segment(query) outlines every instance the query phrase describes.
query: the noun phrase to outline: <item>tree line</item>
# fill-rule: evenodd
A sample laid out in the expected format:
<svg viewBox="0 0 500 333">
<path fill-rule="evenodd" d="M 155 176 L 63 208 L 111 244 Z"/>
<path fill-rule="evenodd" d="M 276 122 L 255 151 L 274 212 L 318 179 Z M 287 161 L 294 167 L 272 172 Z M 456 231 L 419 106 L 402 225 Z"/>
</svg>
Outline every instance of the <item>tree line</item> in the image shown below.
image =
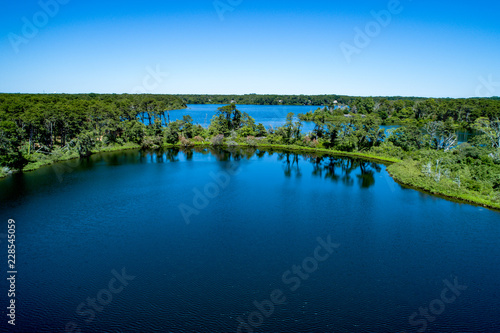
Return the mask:
<svg viewBox="0 0 500 333">
<path fill-rule="evenodd" d="M 227 104 L 234 103 L 242 105 L 312 105 L 314 106 L 333 105 L 335 101 L 339 104 L 349 105 L 358 98 L 364 98 L 333 94 L 329 95 L 260 95 L 256 94 L 236 95 L 198 95 L 194 94 L 192 95 L 175 95 L 180 98 L 187 104 Z M 402 99 L 402 97 L 372 97 L 377 103 L 379 100 L 386 99 L 391 101 Z M 411 97 L 405 99 L 417 101 L 425 100 L 425 98 Z"/>
<path fill-rule="evenodd" d="M 0 94 L 0 165 L 18 169 L 28 163 L 32 154 L 37 153 L 49 154 L 55 149 L 74 149 L 82 156 L 88 155 L 97 140 L 105 144 L 131 142 L 139 144 L 147 137 L 152 135 L 168 122 L 168 110 L 181 109 L 187 107 L 179 98 L 167 95 L 122 95 L 110 94 L 106 95 L 90 94 Z"/>
</svg>

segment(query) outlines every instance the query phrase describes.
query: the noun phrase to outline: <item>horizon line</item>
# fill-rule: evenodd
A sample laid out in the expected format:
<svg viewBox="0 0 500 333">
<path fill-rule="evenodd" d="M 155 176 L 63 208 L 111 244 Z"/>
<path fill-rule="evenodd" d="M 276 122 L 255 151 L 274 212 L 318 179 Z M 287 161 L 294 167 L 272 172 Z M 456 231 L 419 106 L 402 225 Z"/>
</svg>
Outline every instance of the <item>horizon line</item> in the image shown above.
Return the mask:
<svg viewBox="0 0 500 333">
<path fill-rule="evenodd" d="M 107 92 L 103 93 L 87 92 L 70 93 L 66 92 L 55 92 L 51 93 L 45 92 L 0 92 L 0 94 L 11 95 L 85 95 L 93 94 L 100 95 L 160 95 L 183 96 L 249 96 L 253 95 L 262 96 L 309 96 L 313 97 L 322 96 L 355 97 L 364 98 L 408 98 L 431 99 L 500 99 L 500 96 L 481 97 L 477 96 L 461 97 L 447 97 L 425 96 L 380 95 L 346 95 L 333 93 L 331 94 L 286 94 L 264 93 L 249 93 L 241 94 L 219 93 L 125 93 L 127 92 L 119 93 L 115 93 Z"/>
</svg>

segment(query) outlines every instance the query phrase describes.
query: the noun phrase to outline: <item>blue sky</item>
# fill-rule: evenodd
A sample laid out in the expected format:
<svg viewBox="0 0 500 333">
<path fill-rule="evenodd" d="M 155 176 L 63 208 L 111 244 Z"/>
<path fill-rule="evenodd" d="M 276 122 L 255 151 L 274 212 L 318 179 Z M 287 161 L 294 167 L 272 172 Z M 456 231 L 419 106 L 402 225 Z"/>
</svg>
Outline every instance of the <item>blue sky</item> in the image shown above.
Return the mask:
<svg viewBox="0 0 500 333">
<path fill-rule="evenodd" d="M 262 94 L 338 94 L 368 96 L 480 97 L 500 95 L 500 21 L 498 17 L 500 3 L 480 0 L 473 2 L 447 2 L 408 0 L 372 1 L 325 1 L 217 0 L 218 11 L 213 0 L 111 1 L 42 0 L 4 3 L 0 18 L 0 92 L 127 93 L 135 92 L 188 94 L 192 93 L 229 94 L 257 93 Z M 373 14 L 386 10 L 384 18 L 379 24 Z M 367 36 L 357 36 L 359 30 Z"/>
</svg>

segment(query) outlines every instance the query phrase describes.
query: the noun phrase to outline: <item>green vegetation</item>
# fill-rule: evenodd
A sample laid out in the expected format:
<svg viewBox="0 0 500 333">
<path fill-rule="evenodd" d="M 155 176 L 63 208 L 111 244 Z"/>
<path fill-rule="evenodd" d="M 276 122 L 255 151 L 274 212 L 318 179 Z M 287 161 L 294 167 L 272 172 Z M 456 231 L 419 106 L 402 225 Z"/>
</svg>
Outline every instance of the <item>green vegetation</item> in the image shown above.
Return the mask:
<svg viewBox="0 0 500 333">
<path fill-rule="evenodd" d="M 470 126 L 480 133 L 470 140 L 471 142 L 458 145 L 452 122 L 430 122 L 422 130 L 412 125 L 402 127 L 392 133 L 386 142 L 374 150 L 380 153 L 399 157 L 402 161 L 389 166 L 388 170 L 395 179 L 401 183 L 434 193 L 475 203 L 490 207 L 500 208 L 500 150 L 498 146 L 500 135 L 500 123 L 499 119 L 491 121 L 485 118 L 479 118 Z"/>
<path fill-rule="evenodd" d="M 233 103 L 219 108 L 207 129 L 195 123 L 189 115 L 171 123 L 167 110 L 185 108 L 184 101 L 177 97 L 160 95 L 0 95 L 0 177 L 12 170 L 30 170 L 58 161 L 88 156 L 94 152 L 133 148 L 154 149 L 164 147 L 233 146 L 288 150 L 298 152 L 311 152 L 356 157 L 390 163 L 388 170 L 395 179 L 401 183 L 434 193 L 500 209 L 500 140 L 499 101 L 495 99 L 447 100 L 354 98 L 348 108 L 337 105 L 322 108 L 301 116 L 295 121 L 293 113 L 288 114 L 284 126 L 267 129 L 241 110 Z M 457 130 L 465 128 L 476 133 L 467 144 L 457 145 Z M 386 133 L 379 127 L 395 119 L 402 120 L 402 126 Z M 301 133 L 303 120 L 315 121 L 315 129 L 310 133 Z"/>
<path fill-rule="evenodd" d="M 94 152 L 120 148 L 154 146 L 163 131 L 163 125 L 168 124 L 168 110 L 185 108 L 183 102 L 176 97 L 163 95 L 100 95 L 94 94 L 74 95 L 0 94 L 0 162 L 1 176 L 13 170 L 31 170 L 58 161 L 87 156 Z M 159 140 L 159 146 L 163 141 Z"/>
<path fill-rule="evenodd" d="M 401 99 L 391 100 L 387 98 L 355 98 L 348 100 L 343 104 L 338 103 L 332 104 L 325 104 L 324 108 L 319 108 L 315 111 L 300 115 L 300 119 L 304 121 L 317 121 L 324 122 L 343 115 L 346 116 L 357 114 L 364 115 L 374 115 L 378 117 L 383 125 L 391 125 L 396 124 L 400 125 L 413 124 L 418 124 L 420 127 L 429 122 L 436 121 L 453 121 L 459 127 L 465 130 L 472 130 L 471 125 L 478 119 L 482 117 L 489 119 L 500 118 L 500 101 L 496 99 L 487 99 L 483 98 L 467 99 Z"/>
<path fill-rule="evenodd" d="M 441 151 L 434 151 L 424 150 L 405 158 L 402 162 L 393 164 L 387 168 L 389 172 L 399 183 L 422 189 L 431 193 L 459 199 L 489 207 L 500 208 L 500 156 L 498 150 L 494 152 L 484 148 L 475 148 L 467 144 L 463 144 L 448 154 Z"/>
</svg>

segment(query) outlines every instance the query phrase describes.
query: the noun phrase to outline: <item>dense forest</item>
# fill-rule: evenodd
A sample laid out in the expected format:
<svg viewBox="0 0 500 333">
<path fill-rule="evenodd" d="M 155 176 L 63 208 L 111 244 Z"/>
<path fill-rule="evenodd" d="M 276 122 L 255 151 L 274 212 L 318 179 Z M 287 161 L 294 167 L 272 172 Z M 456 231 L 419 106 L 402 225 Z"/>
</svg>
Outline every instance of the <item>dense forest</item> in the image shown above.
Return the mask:
<svg viewBox="0 0 500 333">
<path fill-rule="evenodd" d="M 181 109 L 186 107 L 179 98 L 166 95 L 108 95 L 86 94 L 77 95 L 63 94 L 0 94 L 0 166 L 15 169 L 21 169 L 31 162 L 40 164 L 71 157 L 89 155 L 96 146 L 127 143 L 140 144 L 148 140 L 162 130 L 162 125 L 168 123 L 168 110 Z M 146 127 L 145 122 L 151 125 Z"/>
<path fill-rule="evenodd" d="M 431 121 L 444 121 L 449 120 L 455 122 L 465 129 L 471 129 L 471 124 L 475 122 L 478 118 L 485 117 L 492 120 L 500 117 L 500 101 L 495 99 L 426 99 L 417 101 L 405 99 L 393 100 L 385 99 L 381 99 L 377 102 L 372 98 L 355 98 L 346 108 L 339 105 L 332 105 L 328 107 L 320 108 L 315 112 L 310 112 L 301 116 L 301 120 L 306 121 L 327 120 L 338 115 L 345 114 L 355 114 L 368 115 L 373 114 L 380 118 L 384 125 L 399 124 L 416 121 L 422 124 Z"/>
<path fill-rule="evenodd" d="M 139 95 L 38 95 L 0 94 L 0 171 L 2 176 L 14 170 L 29 170 L 61 160 L 88 156 L 94 152 L 116 149 L 136 148 L 157 149 L 174 146 L 186 148 L 200 146 L 248 147 L 255 149 L 279 148 L 300 151 L 314 151 L 332 154 L 343 154 L 390 162 L 388 170 L 399 182 L 432 192 L 500 209 L 500 99 L 438 99 L 364 98 L 356 97 L 343 99 L 337 96 L 323 96 L 328 103 L 312 112 L 297 117 L 292 113 L 288 113 L 283 125 L 275 128 L 256 123 L 252 116 L 240 111 L 234 102 L 218 108 L 207 129 L 193 122 L 192 116 L 186 115 L 180 120 L 170 121 L 169 110 L 182 109 L 197 100 L 195 96 Z M 467 143 L 458 143 L 457 130 L 475 131 Z M 284 104 L 315 96 L 276 96 Z M 313 121 L 316 125 L 311 133 L 302 132 L 303 121 Z M 399 124 L 400 126 L 387 131 L 381 128 L 381 124 Z M 211 101 L 218 103 L 242 96 L 221 96 L 221 100 Z M 261 102 L 259 95 L 244 95 L 255 98 L 242 103 Z M 199 96 L 203 99 L 211 96 Z"/>
</svg>

